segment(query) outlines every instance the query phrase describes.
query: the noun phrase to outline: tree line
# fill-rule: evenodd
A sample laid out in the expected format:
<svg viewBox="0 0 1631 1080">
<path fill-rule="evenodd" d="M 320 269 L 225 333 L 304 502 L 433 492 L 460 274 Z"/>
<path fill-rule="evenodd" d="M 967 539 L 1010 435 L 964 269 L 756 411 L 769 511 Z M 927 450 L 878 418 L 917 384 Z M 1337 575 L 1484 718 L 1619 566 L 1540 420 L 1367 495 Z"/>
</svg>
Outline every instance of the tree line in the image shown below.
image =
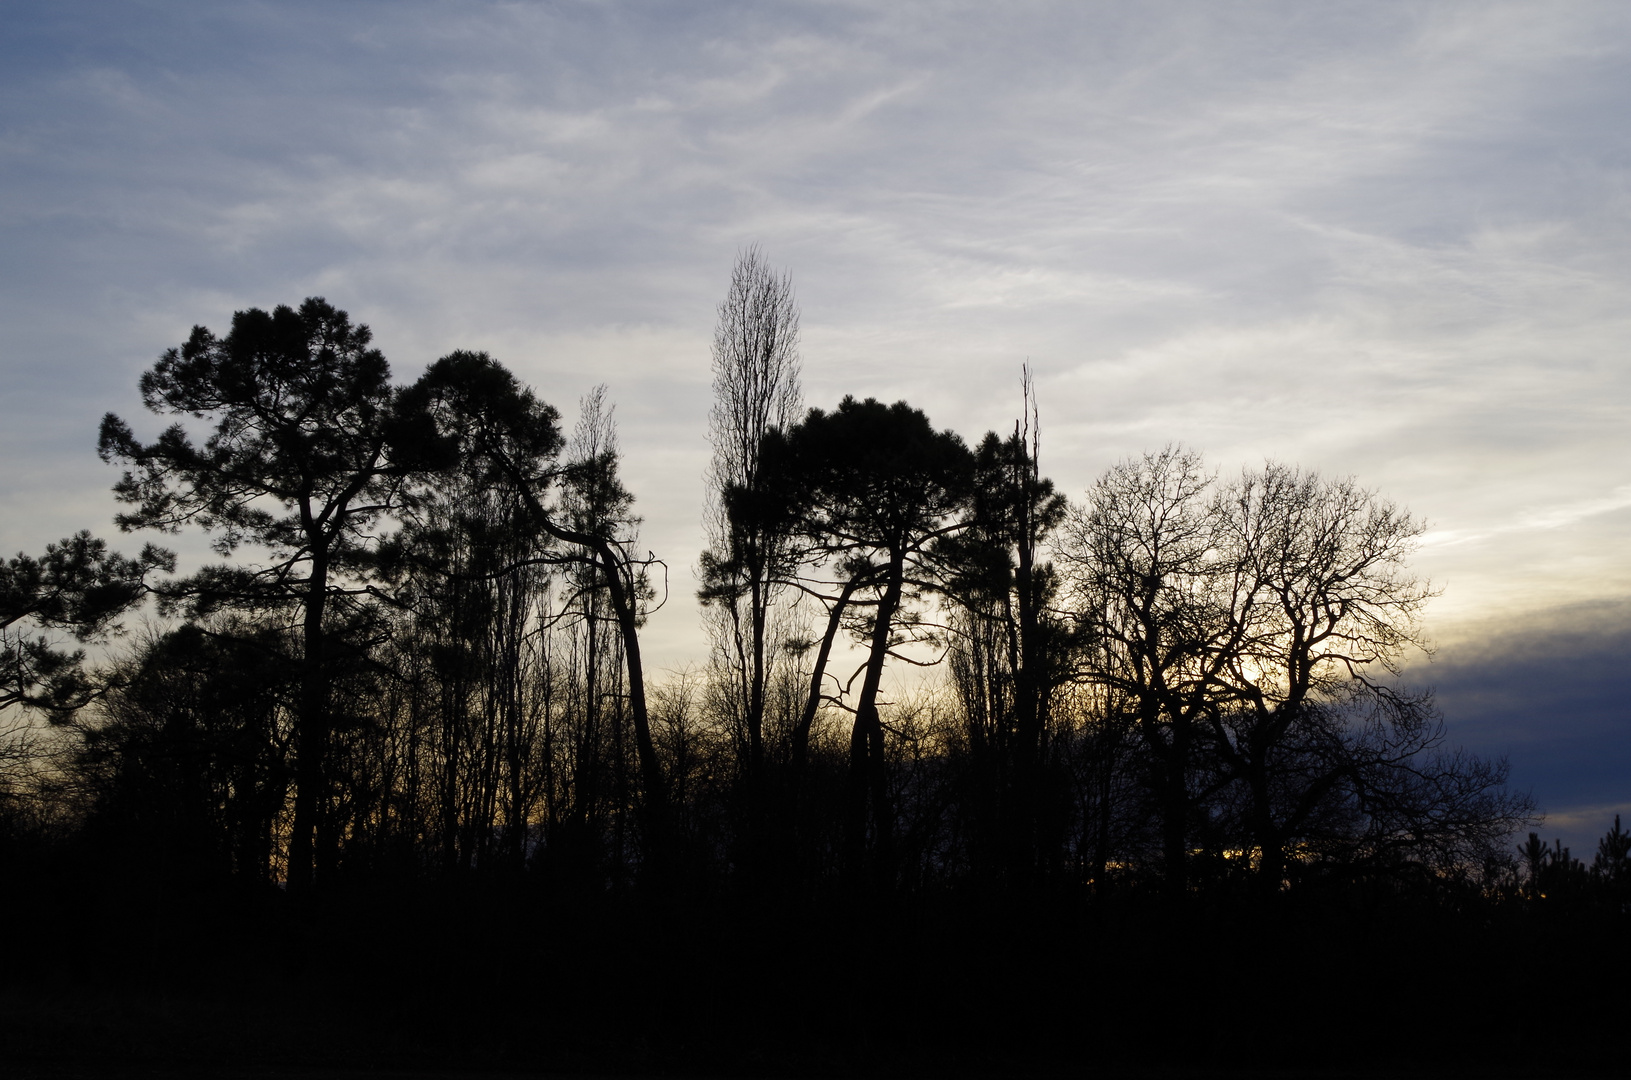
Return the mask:
<svg viewBox="0 0 1631 1080">
<path fill-rule="evenodd" d="M 141 404 L 175 421 L 149 442 L 113 413 L 99 432 L 125 531 L 203 531 L 220 561 L 177 577 L 173 554 L 152 545 L 128 559 L 86 532 L 0 567 L 0 706 L 9 720 L 0 761 L 7 852 L 54 844 L 124 883 L 161 882 L 312 902 L 351 891 L 513 887 L 571 905 L 645 896 L 734 904 L 840 898 L 863 924 L 880 903 L 983 896 L 1066 898 L 1068 904 L 1170 913 L 1221 904 L 1262 912 L 1363 894 L 1526 906 L 1563 894 L 1624 910 L 1628 845 L 1617 821 L 1591 871 L 1537 840 L 1513 845 L 1535 810 L 1494 762 L 1449 747 L 1430 692 L 1400 683 L 1434 590 L 1407 566 L 1422 521 L 1354 481 L 1275 462 L 1224 477 L 1178 445 L 1122 460 L 1073 501 L 1041 473 L 1041 417 L 1027 372 L 1013 428 L 968 442 L 907 404 L 846 397 L 829 409 L 803 405 L 798 312 L 791 283 L 752 248 L 739 257 L 717 318 L 699 601 L 711 651 L 702 666 L 654 677 L 641 658 L 641 627 L 666 590 L 665 566 L 641 544 L 606 388 L 583 398 L 574 428 L 491 355 L 457 350 L 399 386 L 367 329 L 324 300 L 237 313 L 224 336 L 199 326 L 140 378 Z M 149 598 L 159 620 L 116 640 L 121 619 Z M 92 664 L 69 639 L 100 645 L 109 659 Z"/>
<path fill-rule="evenodd" d="M 1311 875 L 1485 873 L 1533 809 L 1504 787 L 1505 765 L 1449 750 L 1429 693 L 1396 682 L 1433 590 L 1406 566 L 1421 521 L 1356 483 L 1277 463 L 1220 478 L 1192 451 L 1173 446 L 1118 463 L 1072 504 L 1040 472 L 1040 421 L 1028 379 L 1015 428 L 969 444 L 907 404 L 846 398 L 831 410 L 802 408 L 793 287 L 752 249 L 739 260 L 718 319 L 701 599 L 712 648 L 706 669 L 652 681 L 641 660 L 640 628 L 655 594 L 604 388 L 585 398 L 575 430 L 490 355 L 456 351 L 399 387 L 367 330 L 324 301 L 238 313 L 224 337 L 199 327 L 140 379 L 148 410 L 211 424 L 201 435 L 179 421 L 145 443 L 115 414 L 103 420 L 99 453 L 125 469 L 115 489 L 124 531 L 202 529 L 223 561 L 179 579 L 161 548 L 126 560 L 86 533 L 6 567 L 7 624 L 95 637 L 145 592 L 168 619 L 98 674 L 40 634 L 7 639 L 6 705 L 42 710 L 74 732 L 56 777 L 82 820 L 114 819 L 235 875 L 299 892 L 344 874 L 562 873 L 610 887 L 686 875 L 760 882 L 840 881 L 884 889 L 961 881 L 1155 888 L 1177 897 L 1208 881 L 1274 894 Z M 887 672 L 926 671 L 887 697 Z"/>
</svg>

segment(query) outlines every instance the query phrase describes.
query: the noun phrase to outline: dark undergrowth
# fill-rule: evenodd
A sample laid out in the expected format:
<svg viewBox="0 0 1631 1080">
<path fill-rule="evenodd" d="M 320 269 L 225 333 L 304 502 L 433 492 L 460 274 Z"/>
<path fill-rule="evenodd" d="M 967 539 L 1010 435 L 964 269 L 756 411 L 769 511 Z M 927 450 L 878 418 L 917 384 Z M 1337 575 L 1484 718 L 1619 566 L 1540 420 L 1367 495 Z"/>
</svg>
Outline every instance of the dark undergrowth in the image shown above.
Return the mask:
<svg viewBox="0 0 1631 1080">
<path fill-rule="evenodd" d="M 1540 905 L 1362 887 L 1279 897 L 1269 904 L 1198 895 L 1178 906 L 1130 891 L 1110 898 L 1058 891 L 690 895 L 566 895 L 535 882 L 335 890 L 297 903 L 281 893 L 150 881 L 114 881 L 61 853 L 10 863 L 3 904 L 11 939 L 0 987 L 0 1046 L 17 1075 L 114 1075 L 168 1072 L 267 1075 L 325 1070 L 584 1075 L 836 1076 L 841 1075 L 1611 1075 L 1622 1067 L 1630 948 L 1625 915 L 1598 905 Z"/>
</svg>

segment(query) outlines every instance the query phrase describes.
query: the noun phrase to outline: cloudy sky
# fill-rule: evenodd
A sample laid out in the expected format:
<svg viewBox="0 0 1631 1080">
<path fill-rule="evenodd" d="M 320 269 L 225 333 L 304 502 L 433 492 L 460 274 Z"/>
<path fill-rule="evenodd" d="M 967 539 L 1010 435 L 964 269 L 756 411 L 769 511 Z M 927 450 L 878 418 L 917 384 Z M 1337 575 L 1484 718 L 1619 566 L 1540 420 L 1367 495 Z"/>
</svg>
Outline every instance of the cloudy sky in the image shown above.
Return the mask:
<svg viewBox="0 0 1631 1080">
<path fill-rule="evenodd" d="M 94 457 L 97 419 L 114 409 L 151 434 L 134 392 L 137 376 L 196 323 L 225 329 L 234 310 L 321 295 L 371 325 L 402 381 L 453 347 L 489 349 L 567 413 L 596 382 L 609 384 L 648 545 L 671 563 L 673 600 L 652 622 L 649 645 L 659 666 L 701 660 L 690 574 L 699 545 L 712 320 L 736 252 L 753 242 L 793 277 L 802 306 L 806 398 L 829 407 L 844 393 L 906 399 L 969 437 L 1012 424 L 1023 361 L 1038 373 L 1046 472 L 1074 495 L 1116 459 L 1181 440 L 1226 472 L 1270 457 L 1360 479 L 1432 523 L 1414 566 L 1444 590 L 1430 614 L 1439 655 L 1410 678 L 1438 686 L 1453 741 L 1504 754 L 1578 854 L 1631 799 L 1631 108 L 1631 8 L 1621 3 L 675 3 L 13 3 L 0 34 L 0 550 L 32 549 L 82 526 L 110 533 L 112 470 Z"/>
</svg>

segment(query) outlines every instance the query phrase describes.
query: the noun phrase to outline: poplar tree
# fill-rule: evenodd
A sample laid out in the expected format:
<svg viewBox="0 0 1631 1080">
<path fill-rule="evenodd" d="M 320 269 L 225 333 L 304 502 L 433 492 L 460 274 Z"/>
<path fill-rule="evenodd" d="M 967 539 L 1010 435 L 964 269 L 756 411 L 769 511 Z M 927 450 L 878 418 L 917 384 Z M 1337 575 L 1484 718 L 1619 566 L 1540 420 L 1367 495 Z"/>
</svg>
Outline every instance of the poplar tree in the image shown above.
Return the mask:
<svg viewBox="0 0 1631 1080">
<path fill-rule="evenodd" d="M 746 504 L 764 495 L 763 444 L 769 431 L 784 430 L 797 420 L 800 400 L 798 336 L 799 312 L 789 277 L 773 272 L 756 246 L 738 256 L 725 300 L 719 306 L 712 352 L 714 402 L 709 416 L 713 454 L 707 478 L 708 501 L 704 519 L 708 546 L 701 559 L 701 599 L 710 611 L 716 656 L 739 735 L 743 773 L 750 792 L 757 793 L 764 767 L 766 697 L 776 656 L 772 610 L 786 589 L 790 551 L 789 535 L 774 516 L 741 512 Z"/>
</svg>

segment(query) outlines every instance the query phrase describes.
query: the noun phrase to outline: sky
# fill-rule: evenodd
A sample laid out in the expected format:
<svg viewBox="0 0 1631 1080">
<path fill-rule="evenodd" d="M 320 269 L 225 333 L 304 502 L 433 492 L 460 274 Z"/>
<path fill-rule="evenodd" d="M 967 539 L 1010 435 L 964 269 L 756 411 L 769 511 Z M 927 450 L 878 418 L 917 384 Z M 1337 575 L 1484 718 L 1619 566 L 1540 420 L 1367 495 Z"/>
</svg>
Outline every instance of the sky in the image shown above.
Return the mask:
<svg viewBox="0 0 1631 1080">
<path fill-rule="evenodd" d="M 234 311 L 323 296 L 370 326 L 403 383 L 452 348 L 487 349 L 568 415 L 595 384 L 608 385 L 647 546 L 669 563 L 670 602 L 649 623 L 645 648 L 659 669 L 702 662 L 692 572 L 700 549 L 712 324 L 736 254 L 752 243 L 793 280 L 802 310 L 806 401 L 829 408 L 845 394 L 907 400 L 968 439 L 1013 425 L 1026 362 L 1039 388 L 1043 470 L 1074 498 L 1115 461 L 1181 441 L 1226 474 L 1273 459 L 1356 479 L 1429 523 L 1412 567 L 1442 590 L 1427 618 L 1437 649 L 1405 677 L 1437 688 L 1451 742 L 1500 756 L 1550 816 L 1542 829 L 1585 854 L 1631 797 L 1631 133 L 1631 7 L 1621 3 L 913 3 L 41 2 L 10 0 L 0 35 L 0 551 L 32 550 L 81 527 L 112 535 L 114 470 L 93 452 L 98 419 L 112 409 L 150 437 L 162 422 L 141 412 L 135 380 L 197 323 L 224 331 Z"/>
</svg>

